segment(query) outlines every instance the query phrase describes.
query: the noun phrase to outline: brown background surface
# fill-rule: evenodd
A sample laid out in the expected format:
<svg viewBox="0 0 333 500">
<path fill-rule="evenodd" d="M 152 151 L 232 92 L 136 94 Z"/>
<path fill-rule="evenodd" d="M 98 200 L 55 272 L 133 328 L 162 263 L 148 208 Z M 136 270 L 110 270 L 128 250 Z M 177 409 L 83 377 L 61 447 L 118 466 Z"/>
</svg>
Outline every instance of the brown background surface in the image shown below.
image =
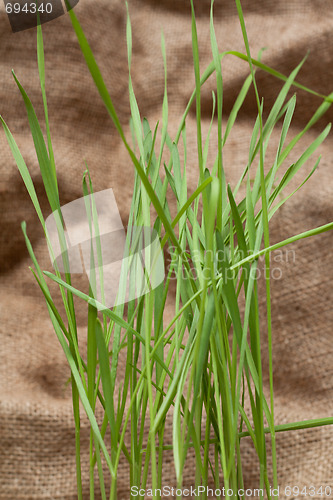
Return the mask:
<svg viewBox="0 0 333 500">
<path fill-rule="evenodd" d="M 52 270 L 40 226 L 1 129 L 0 134 L 0 261 L 1 265 L 0 378 L 0 498 L 4 500 L 43 499 L 76 499 L 74 443 L 70 391 L 66 384 L 69 374 L 65 359 L 52 328 L 42 296 L 28 268 L 30 262 L 20 227 L 21 220 L 26 220 L 28 233 L 44 269 Z M 294 258 L 281 264 L 282 278 L 273 282 L 273 316 L 276 423 L 331 416 L 333 411 L 332 282 L 333 275 L 332 256 L 333 232 L 293 244 Z M 81 196 L 81 179 L 86 160 L 91 171 L 95 190 L 113 188 L 124 224 L 130 207 L 133 169 L 87 71 L 68 17 L 67 14 L 43 26 L 49 111 L 62 205 Z M 172 137 L 194 86 L 192 62 L 190 9 L 188 0 L 129 0 L 133 31 L 133 83 L 141 113 L 154 125 L 161 116 L 163 93 L 163 65 L 160 49 L 160 32 L 163 27 L 167 46 L 170 131 Z M 324 94 L 333 91 L 333 9 L 330 0 L 246 0 L 243 5 L 253 57 L 265 46 L 262 61 L 287 75 L 311 51 L 298 77 L 300 82 Z M 0 18 L 0 111 L 18 143 L 35 182 L 45 216 L 49 213 L 23 103 L 11 74 L 12 67 L 35 105 L 39 119 L 43 119 L 36 58 L 36 29 L 13 34 L 2 4 Z M 95 54 L 124 128 L 129 132 L 128 77 L 125 31 L 126 11 L 123 0 L 81 0 L 75 10 Z M 296 180 L 300 183 L 321 152 L 321 166 L 304 188 L 271 221 L 271 238 L 273 242 L 333 220 L 333 150 L 331 134 Z M 332 427 L 277 435 L 280 490 L 287 485 L 333 485 Z M 256 115 L 255 102 L 251 92 L 230 139 L 224 158 L 227 179 L 233 186 L 246 165 L 250 136 Z M 244 50 L 236 9 L 232 0 L 215 0 L 215 26 L 220 50 Z M 247 64 L 228 56 L 223 64 L 225 120 L 248 71 Z M 209 17 L 210 1 L 198 0 L 196 6 L 202 70 L 210 63 Z M 300 131 L 320 103 L 319 99 L 297 91 L 297 112 L 292 123 L 292 135 Z M 190 189 L 194 190 L 197 177 L 195 118 L 194 109 L 187 121 Z M 257 75 L 260 94 L 264 97 L 266 109 L 270 108 L 281 86 L 279 82 L 259 71 Z M 258 487 L 256 462 L 250 445 L 244 439 L 244 475 L 247 487 Z M 209 79 L 203 90 L 203 130 L 208 131 L 215 79 Z M 119 499 L 129 499 L 127 475 L 123 468 L 119 482 Z M 307 145 L 333 117 L 331 110 L 302 144 Z M 79 330 L 84 348 L 86 311 L 79 314 Z M 167 466 L 163 483 L 172 485 L 173 475 Z M 212 138 L 209 162 L 215 158 L 216 139 Z M 185 483 L 191 484 L 192 465 L 188 463 Z M 85 479 L 85 499 L 89 490 Z M 84 432 L 83 447 L 88 441 Z"/>
</svg>

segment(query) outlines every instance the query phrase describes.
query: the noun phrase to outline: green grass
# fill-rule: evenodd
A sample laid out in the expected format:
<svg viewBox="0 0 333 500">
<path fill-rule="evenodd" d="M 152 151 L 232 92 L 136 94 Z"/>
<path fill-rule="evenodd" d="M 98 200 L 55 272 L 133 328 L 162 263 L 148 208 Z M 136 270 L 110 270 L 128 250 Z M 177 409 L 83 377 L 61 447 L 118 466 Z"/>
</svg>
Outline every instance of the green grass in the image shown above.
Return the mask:
<svg viewBox="0 0 333 500">
<path fill-rule="evenodd" d="M 258 484 L 270 498 L 270 486 L 278 486 L 278 471 L 274 433 L 333 424 L 333 419 L 326 418 L 285 424 L 275 424 L 272 338 L 270 252 L 300 240 L 333 229 L 332 223 L 296 235 L 274 245 L 270 244 L 269 221 L 282 205 L 309 180 L 320 162 L 314 153 L 330 132 L 328 125 L 292 164 L 289 159 L 296 145 L 331 106 L 333 95 L 322 96 L 295 81 L 303 62 L 287 77 L 252 58 L 240 1 L 236 1 L 246 54 L 233 51 L 219 53 L 214 27 L 212 2 L 210 24 L 212 63 L 201 73 L 194 7 L 192 2 L 192 38 L 195 87 L 173 141 L 168 133 L 167 63 L 164 38 L 162 34 L 161 50 L 165 71 L 165 88 L 162 106 L 162 124 L 153 127 L 140 115 L 131 78 L 132 39 L 129 12 L 127 20 L 127 34 L 132 141 L 133 147 L 125 136 L 114 106 L 87 40 L 73 10 L 69 14 L 88 68 L 108 112 L 131 159 L 136 174 L 128 226 L 154 227 L 171 258 L 164 285 L 137 299 L 110 309 L 95 300 L 91 290 L 77 290 L 72 286 L 69 268 L 65 274 L 43 272 L 34 255 L 24 223 L 22 227 L 33 265 L 32 271 L 44 296 L 55 331 L 70 367 L 75 431 L 78 499 L 83 497 L 81 470 L 80 400 L 90 422 L 90 498 L 94 499 L 98 490 L 103 499 L 117 497 L 117 478 L 121 456 L 127 460 L 131 486 L 158 489 L 163 485 L 163 461 L 166 454 L 172 452 L 177 486 L 181 488 L 190 453 L 194 456 L 193 485 L 231 488 L 234 493 L 227 498 L 238 498 L 237 490 L 243 487 L 241 439 L 250 435 L 256 452 L 259 467 Z M 47 135 L 45 141 L 32 104 L 19 81 L 14 77 L 23 98 L 46 192 L 52 212 L 57 212 L 60 244 L 65 246 L 57 180 L 56 163 L 53 153 L 47 108 L 42 30 L 37 26 L 37 53 Z M 255 91 L 258 114 L 249 143 L 248 162 L 233 191 L 226 179 L 223 162 L 223 150 L 245 99 L 251 88 Z M 235 102 L 223 132 L 223 77 L 221 61 L 227 55 L 248 61 L 250 72 Z M 296 96 L 286 99 L 292 86 L 315 95 L 322 102 L 307 125 L 288 143 L 287 138 L 296 103 Z M 186 121 L 189 110 L 194 100 L 196 105 L 198 164 L 197 187 L 190 193 L 187 181 L 187 140 Z M 5 122 L 1 119 L 13 156 L 49 242 L 45 221 L 28 168 Z M 256 85 L 256 67 L 283 81 L 282 89 L 264 121 L 262 100 Z M 201 88 L 212 73 L 216 75 L 216 92 L 208 137 L 202 137 Z M 77 335 L 74 294 L 87 306 L 87 353 L 81 352 Z M 265 256 L 266 322 L 259 313 L 259 289 L 255 274 L 260 256 Z M 269 394 L 263 391 L 262 343 L 263 331 L 268 334 Z M 265 154 L 275 125 L 280 126 L 280 138 L 273 165 L 267 165 Z M 288 184 L 311 157 L 314 167 L 292 193 L 284 194 Z M 217 120 L 218 146 L 215 164 L 208 170 L 207 155 L 213 125 Z M 47 284 L 51 279 L 58 284 L 67 317 L 61 318 Z M 166 326 L 165 313 L 171 282 L 176 277 L 173 320 Z M 82 188 L 84 197 L 94 192 L 88 168 L 83 175 Z M 173 203 L 177 208 L 177 215 L 173 220 L 166 194 L 169 186 L 173 194 Z M 90 226 L 98 235 L 98 217 L 93 203 Z M 121 350 L 125 350 L 126 362 L 124 373 L 119 371 L 118 360 Z M 97 422 L 95 414 L 98 406 L 103 408 L 104 422 Z M 156 138 L 159 126 L 161 130 L 161 146 L 156 152 Z M 237 202 L 241 184 L 245 186 L 245 197 Z M 167 422 L 172 420 L 172 438 L 165 431 Z M 267 434 L 270 438 L 271 460 L 268 460 Z M 98 259 L 101 265 L 101 252 L 97 237 Z M 250 410 L 244 406 L 246 394 L 250 403 Z M 156 217 L 150 215 L 154 206 Z"/>
</svg>

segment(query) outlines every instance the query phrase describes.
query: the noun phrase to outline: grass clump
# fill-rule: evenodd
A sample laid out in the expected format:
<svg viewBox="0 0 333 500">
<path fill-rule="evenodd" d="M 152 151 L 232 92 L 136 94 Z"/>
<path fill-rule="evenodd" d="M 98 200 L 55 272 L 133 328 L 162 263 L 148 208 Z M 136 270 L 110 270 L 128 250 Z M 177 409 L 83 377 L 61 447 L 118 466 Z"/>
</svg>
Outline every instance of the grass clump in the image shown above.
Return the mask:
<svg viewBox="0 0 333 500">
<path fill-rule="evenodd" d="M 306 126 L 288 143 L 287 138 L 296 103 L 296 96 L 288 97 L 292 86 L 314 93 L 296 82 L 297 75 L 304 61 L 287 77 L 252 58 L 240 1 L 236 2 L 246 50 L 244 54 L 234 51 L 219 53 L 213 22 L 213 1 L 211 7 L 210 28 L 212 62 L 201 74 L 194 7 L 191 0 L 193 52 L 195 87 L 174 139 L 168 133 L 167 63 L 164 39 L 162 35 L 162 53 L 165 69 L 165 89 L 162 109 L 161 148 L 156 148 L 157 125 L 152 129 L 147 119 L 141 119 L 131 79 L 132 36 L 129 14 L 127 20 L 127 35 L 129 74 L 129 94 L 133 148 L 128 141 L 87 40 L 72 9 L 69 14 L 89 70 L 107 110 L 127 150 L 135 171 L 135 181 L 129 218 L 129 227 L 154 227 L 162 247 L 168 250 L 171 260 L 164 283 L 124 305 L 121 300 L 112 309 L 96 299 L 91 288 L 85 293 L 72 286 L 69 263 L 63 251 L 65 271 L 43 272 L 34 255 L 24 223 L 22 227 L 33 265 L 32 271 L 45 298 L 53 326 L 70 366 L 75 430 L 78 498 L 82 498 L 80 431 L 80 400 L 91 424 L 90 445 L 90 499 L 96 498 L 97 490 L 103 499 L 117 497 L 117 479 L 120 460 L 123 455 L 129 466 L 131 499 L 135 497 L 132 487 L 156 490 L 155 499 L 163 485 L 163 459 L 172 449 L 177 488 L 182 488 L 184 472 L 190 451 L 195 457 L 195 487 L 215 486 L 216 490 L 224 488 L 226 498 L 240 498 L 238 491 L 243 488 L 241 440 L 247 435 L 252 439 L 259 465 L 258 487 L 271 499 L 271 488 L 279 485 L 275 438 L 276 432 L 333 424 L 333 419 L 320 419 L 276 425 L 274 415 L 270 253 L 300 239 L 314 236 L 333 228 L 333 223 L 299 234 L 273 245 L 270 244 L 269 221 L 276 212 L 312 176 L 321 158 L 313 159 L 313 169 L 292 193 L 285 194 L 287 186 L 329 134 L 329 124 L 295 162 L 287 164 L 296 145 L 331 106 L 333 94 L 327 97 L 317 94 L 322 102 Z M 14 77 L 23 98 L 46 192 L 52 212 L 57 214 L 60 248 L 67 249 L 47 109 L 42 31 L 38 25 L 38 62 L 47 134 L 45 141 L 32 104 L 19 81 Z M 227 182 L 223 164 L 223 151 L 238 114 L 252 86 L 255 92 L 258 114 L 249 143 L 248 162 L 234 190 Z M 248 61 L 250 71 L 229 115 L 226 127 L 222 130 L 223 77 L 221 64 L 226 54 Z M 198 165 L 198 185 L 192 194 L 187 191 L 187 141 L 186 122 L 190 107 L 196 102 Z M 256 67 L 285 82 L 274 104 L 263 120 L 263 104 L 256 85 Z M 1 119 L 11 150 L 49 242 L 50 238 L 29 171 L 10 131 Z M 201 88 L 212 73 L 216 75 L 216 92 L 213 96 L 212 122 L 204 142 L 201 125 Z M 88 306 L 87 330 L 88 346 L 86 359 L 80 350 L 73 295 Z M 256 272 L 261 255 L 265 260 L 266 321 L 259 315 L 259 291 Z M 92 197 L 92 207 L 87 207 L 91 232 L 95 234 L 98 264 L 102 263 L 97 211 Z M 269 395 L 263 391 L 262 338 L 264 330 L 268 334 Z M 215 112 L 217 117 L 218 148 L 214 165 L 207 165 L 207 155 Z M 280 128 L 280 136 L 273 165 L 266 165 L 265 156 L 272 132 L 277 124 Z M 61 318 L 47 284 L 50 279 L 58 283 L 67 318 Z M 167 325 L 165 318 L 166 305 L 174 275 L 176 279 L 173 318 Z M 85 199 L 94 194 L 89 172 L 85 169 L 82 188 Z M 120 387 L 118 359 L 122 350 L 126 351 L 126 364 Z M 172 219 L 167 193 L 168 187 L 172 191 L 178 214 Z M 96 420 L 96 406 L 103 408 L 103 423 Z M 268 468 L 267 434 L 270 438 L 271 464 Z M 165 431 L 170 417 L 172 421 L 172 439 Z M 244 184 L 245 196 L 239 202 L 239 187 Z M 207 498 L 207 491 L 202 489 L 201 498 Z M 289 165 L 282 176 L 280 172 L 285 165 Z"/>
</svg>

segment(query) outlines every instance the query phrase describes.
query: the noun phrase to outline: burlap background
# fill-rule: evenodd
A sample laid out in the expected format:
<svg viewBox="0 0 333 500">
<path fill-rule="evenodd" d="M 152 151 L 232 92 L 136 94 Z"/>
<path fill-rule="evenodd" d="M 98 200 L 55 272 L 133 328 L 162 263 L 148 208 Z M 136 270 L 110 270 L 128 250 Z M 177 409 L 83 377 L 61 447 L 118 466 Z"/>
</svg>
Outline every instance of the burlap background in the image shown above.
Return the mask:
<svg viewBox="0 0 333 500">
<path fill-rule="evenodd" d="M 1 130 L 0 135 L 1 237 L 1 323 L 0 498 L 5 500 L 22 499 L 76 499 L 74 444 L 70 390 L 65 384 L 70 373 L 54 333 L 40 292 L 28 268 L 30 262 L 19 224 L 26 219 L 29 236 L 44 268 L 51 269 L 38 221 Z M 273 313 L 276 423 L 333 415 L 332 278 L 331 252 L 333 233 L 293 245 L 294 254 L 285 255 L 281 264 L 282 278 L 273 282 Z M 68 17 L 64 16 L 44 26 L 48 101 L 62 205 L 81 196 L 81 177 L 87 160 L 96 190 L 112 187 L 125 224 L 130 204 L 133 170 L 87 71 Z M 192 64 L 190 11 L 188 0 L 129 0 L 133 29 L 133 81 L 141 112 L 154 124 L 160 119 L 163 93 L 163 66 L 160 54 L 160 32 L 163 27 L 166 40 L 169 76 L 170 134 L 174 133 L 194 84 Z M 243 4 L 253 56 L 264 46 L 263 61 L 287 75 L 310 49 L 310 55 L 299 76 L 301 82 L 323 93 L 331 93 L 333 84 L 333 14 L 331 2 L 320 0 L 244 0 Z M 49 214 L 23 104 L 11 74 L 12 67 L 33 101 L 39 117 L 43 116 L 37 74 L 35 29 L 13 34 L 2 4 L 0 15 L 0 111 L 10 127 L 32 173 L 45 215 Z M 123 0 L 81 0 L 76 11 L 99 63 L 121 120 L 127 130 L 129 116 L 125 30 L 126 10 Z M 332 427 L 278 435 L 279 484 L 282 490 L 286 485 L 333 485 Z M 333 220 L 332 135 L 320 148 L 323 158 L 319 169 L 309 182 L 271 222 L 272 242 Z M 230 146 L 224 155 L 228 180 L 234 184 L 247 161 L 247 149 L 257 107 L 251 93 L 230 140 Z M 215 0 L 215 24 L 220 49 L 244 49 L 233 0 Z M 226 117 L 248 70 L 247 65 L 229 57 L 224 62 L 224 111 Z M 197 0 L 196 4 L 202 69 L 211 61 L 209 35 L 209 0 Z M 298 91 L 296 114 L 292 123 L 292 133 L 297 133 L 319 104 L 320 100 Z M 268 110 L 281 86 L 279 82 L 258 71 L 259 89 Z M 197 174 L 194 110 L 188 120 L 189 174 L 193 187 Z M 251 448 L 244 439 L 244 475 L 247 487 L 258 487 L 256 466 Z M 211 91 L 215 84 L 212 78 L 203 89 L 204 131 L 208 126 L 211 110 Z M 119 480 L 119 499 L 129 499 L 127 473 L 124 467 Z M 79 329 L 84 349 L 86 311 L 82 310 L 79 319 Z M 331 111 L 308 137 L 308 143 L 332 117 Z M 171 468 L 165 465 L 164 484 L 174 485 Z M 186 484 L 192 484 L 193 467 L 187 464 Z M 215 158 L 215 138 L 209 159 Z M 88 499 L 88 481 L 85 477 L 85 494 Z M 88 442 L 84 431 L 83 446 Z"/>
</svg>

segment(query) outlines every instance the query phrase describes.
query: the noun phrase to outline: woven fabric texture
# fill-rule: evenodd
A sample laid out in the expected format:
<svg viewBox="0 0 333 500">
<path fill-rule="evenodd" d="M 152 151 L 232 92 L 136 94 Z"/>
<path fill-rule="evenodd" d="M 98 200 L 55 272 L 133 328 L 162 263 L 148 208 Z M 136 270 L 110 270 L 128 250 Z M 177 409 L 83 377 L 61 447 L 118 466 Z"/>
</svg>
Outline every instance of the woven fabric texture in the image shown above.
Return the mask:
<svg viewBox="0 0 333 500">
<path fill-rule="evenodd" d="M 52 270 L 42 230 L 1 129 L 0 134 L 0 199 L 1 209 L 0 232 L 1 297 L 0 346 L 0 500 L 76 499 L 74 427 L 72 417 L 69 369 L 52 327 L 42 295 L 29 269 L 30 261 L 20 226 L 22 220 L 27 221 L 27 231 L 43 269 Z M 272 263 L 277 269 L 272 288 L 276 424 L 333 415 L 333 354 L 332 331 L 333 270 L 332 261 L 333 232 L 295 243 Z M 64 15 L 43 26 L 46 66 L 46 81 L 50 120 L 62 205 L 82 196 L 81 179 L 87 161 L 96 191 L 112 187 L 125 225 L 128 217 L 134 176 L 132 166 L 87 70 L 68 16 Z M 163 28 L 167 48 L 170 136 L 174 135 L 194 85 L 189 0 L 128 0 L 133 32 L 133 84 L 141 113 L 154 125 L 161 117 L 164 77 L 160 43 Z M 265 47 L 261 60 L 287 76 L 308 53 L 307 59 L 298 76 L 299 82 L 323 94 L 333 91 L 333 11 L 331 2 L 318 0 L 243 0 L 243 7 L 253 58 Z M 43 107 L 38 78 L 35 29 L 12 33 L 3 6 L 0 12 L 0 111 L 20 147 L 33 178 L 45 217 L 49 212 L 23 102 L 11 74 L 12 67 L 33 102 L 38 116 L 42 121 Z M 130 135 L 126 36 L 126 6 L 122 0 L 80 0 L 75 10 L 93 50 L 126 133 Z M 322 157 L 319 169 L 310 180 L 270 222 L 272 243 L 333 220 L 333 135 L 329 135 L 290 190 L 310 171 L 320 153 Z M 277 434 L 279 486 L 333 485 L 333 429 L 329 427 Z M 227 180 L 234 186 L 246 164 L 250 139 L 257 112 L 254 96 L 250 93 L 239 116 L 224 156 Z M 215 27 L 220 50 L 245 50 L 234 1 L 215 0 Z M 229 55 L 223 62 L 225 120 L 249 71 L 248 65 Z M 209 30 L 210 0 L 196 0 L 195 4 L 197 19 L 202 71 L 212 59 Z M 297 107 L 292 123 L 290 137 L 303 128 L 321 102 L 317 97 L 293 88 L 297 95 Z M 190 189 L 195 188 L 198 171 L 197 163 L 195 111 L 193 107 L 187 122 L 189 152 L 188 171 Z M 266 109 L 270 109 L 283 83 L 257 70 L 258 87 Z M 257 465 L 250 442 L 243 440 L 244 479 L 248 488 L 258 487 Z M 210 122 L 215 78 L 210 78 L 204 86 L 202 97 L 203 129 L 206 134 Z M 333 114 L 331 109 L 298 148 L 298 154 L 332 120 Z M 119 477 L 119 500 L 129 499 L 128 472 L 124 464 Z M 82 432 L 83 468 L 87 473 L 89 428 L 84 420 Z M 86 341 L 86 309 L 79 307 L 78 327 L 83 351 Z M 165 465 L 164 484 L 175 485 L 171 454 Z M 189 458 L 184 483 L 192 484 L 193 467 Z M 214 161 L 217 147 L 214 135 L 208 161 Z M 84 498 L 89 498 L 89 476 L 84 477 Z M 267 152 L 268 163 L 275 156 L 273 148 Z M 267 373 L 268 358 L 265 350 L 264 367 Z M 265 301 L 262 294 L 261 308 L 264 315 Z M 277 131 L 272 138 L 273 144 L 278 138 Z M 268 390 L 268 374 L 264 386 Z"/>
</svg>

